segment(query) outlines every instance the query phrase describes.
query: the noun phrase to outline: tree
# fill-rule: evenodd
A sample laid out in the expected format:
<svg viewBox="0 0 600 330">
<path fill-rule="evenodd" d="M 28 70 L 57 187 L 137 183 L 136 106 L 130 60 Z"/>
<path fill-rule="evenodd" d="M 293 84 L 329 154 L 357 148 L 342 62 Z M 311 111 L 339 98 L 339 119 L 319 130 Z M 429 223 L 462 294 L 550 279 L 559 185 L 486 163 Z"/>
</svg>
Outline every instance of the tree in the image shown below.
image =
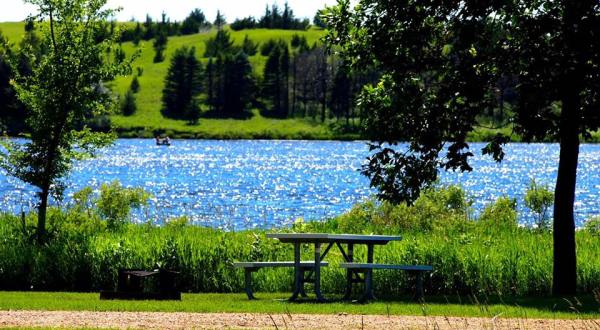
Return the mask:
<svg viewBox="0 0 600 330">
<path fill-rule="evenodd" d="M 253 41 L 246 35 L 243 42 L 242 46 L 242 50 L 245 54 L 249 56 L 253 56 L 257 54 L 258 46 L 258 44 L 257 44 Z"/>
<path fill-rule="evenodd" d="M 238 117 L 243 116 L 250 102 L 254 99 L 255 87 L 252 68 L 247 56 L 243 51 L 234 56 L 228 56 L 225 61 L 225 75 L 225 85 L 224 90 L 226 94 L 224 98 L 224 108 L 225 112 L 228 117 Z"/>
<path fill-rule="evenodd" d="M 114 15 L 114 11 L 101 9 L 106 4 L 106 0 L 29 0 L 25 2 L 38 6 L 39 19 L 47 22 L 43 31 L 43 43 L 48 50 L 33 69 L 32 77 L 17 77 L 13 83 L 18 96 L 29 111 L 28 124 L 31 138 L 21 145 L 10 141 L 4 141 L 5 150 L 0 157 L 0 165 L 11 175 L 38 188 L 39 197 L 37 235 L 38 242 L 42 243 L 46 238 L 46 211 L 50 194 L 61 198 L 64 186 L 61 180 L 70 170 L 74 160 L 94 156 L 98 148 L 109 145 L 114 139 L 113 134 L 95 133 L 80 125 L 92 116 L 108 112 L 112 107 L 113 99 L 109 94 L 102 92 L 101 82 L 112 80 L 116 75 L 129 72 L 129 63 L 108 63 L 103 56 L 108 48 L 114 48 L 113 40 L 117 40 L 118 35 L 99 43 L 89 36 L 94 34 L 108 18 Z"/>
<path fill-rule="evenodd" d="M 230 28 L 235 31 L 238 31 L 246 29 L 254 29 L 258 27 L 258 24 L 253 16 L 248 16 L 248 17 L 240 19 L 236 19 L 232 24 L 231 22 Z"/>
<path fill-rule="evenodd" d="M 137 94 L 140 90 L 140 85 L 137 74 L 136 76 L 134 76 L 130 85 L 130 90 L 135 94 Z"/>
<path fill-rule="evenodd" d="M 205 50 L 204 57 L 216 57 L 220 54 L 229 54 L 233 53 L 235 49 L 233 40 L 232 40 L 229 32 L 224 30 L 219 30 L 214 37 L 209 38 L 205 43 L 206 45 Z"/>
<path fill-rule="evenodd" d="M 146 19 L 143 25 L 144 25 L 144 30 L 145 30 L 143 38 L 145 40 L 150 40 L 154 38 L 156 30 L 155 25 L 151 16 L 147 14 Z"/>
<path fill-rule="evenodd" d="M 224 15 L 218 9 L 214 23 L 218 30 L 222 30 L 226 23 L 226 19 Z"/>
<path fill-rule="evenodd" d="M 326 11 L 322 9 L 320 10 L 318 10 L 313 19 L 313 24 L 318 27 L 322 29 L 323 29 L 327 28 L 327 24 L 325 20 L 324 21 L 323 16 Z"/>
<path fill-rule="evenodd" d="M 260 50 L 262 56 L 269 56 L 273 49 L 277 47 L 277 46 L 280 41 L 277 41 L 273 39 L 269 39 L 269 40 L 261 45 Z"/>
<path fill-rule="evenodd" d="M 210 26 L 210 25 L 201 9 L 194 9 L 189 15 L 183 22 L 181 28 L 181 33 L 184 35 L 194 34 L 199 33 L 201 29 Z"/>
<path fill-rule="evenodd" d="M 263 89 L 263 96 L 269 100 L 269 111 L 272 116 L 283 118 L 288 115 L 289 107 L 289 78 L 290 58 L 287 43 L 279 41 L 271 51 L 264 68 Z"/>
<path fill-rule="evenodd" d="M 210 111 L 213 112 L 215 111 L 214 105 L 215 103 L 215 66 L 213 62 L 213 58 L 209 58 L 206 68 L 206 77 L 207 75 L 206 83 L 207 99 L 207 103 L 210 107 Z"/>
<path fill-rule="evenodd" d="M 577 285 L 574 204 L 580 136 L 587 137 L 600 126 L 600 29 L 600 8 L 595 1 L 537 1 L 449 2 L 434 3 L 411 2 L 401 6 L 387 1 L 363 0 L 352 10 L 348 0 L 343 0 L 326 15 L 332 30 L 328 37 L 329 42 L 339 46 L 343 55 L 355 68 L 375 63 L 386 73 L 377 85 L 364 91 L 359 104 L 363 111 L 368 111 L 365 122 L 374 153 L 364 171 L 383 198 L 397 202 L 414 200 L 422 188 L 437 179 L 439 169 L 470 171 L 469 159 L 473 156 L 466 141 L 467 134 L 477 126 L 476 116 L 497 104 L 492 88 L 502 75 L 514 75 L 519 82 L 516 88 L 517 98 L 514 108 L 514 129 L 526 142 L 553 139 L 560 141 L 559 167 L 554 198 L 554 251 L 553 294 L 558 295 L 574 295 Z M 483 149 L 483 153 L 491 155 L 499 162 L 504 156 L 503 145 L 509 137 L 499 135 Z M 408 140 L 408 151 L 400 152 L 385 146 L 385 142 L 393 144 Z M 448 151 L 444 158 L 439 155 L 442 150 Z"/>
<path fill-rule="evenodd" d="M 298 30 L 306 30 L 311 22 L 307 19 L 303 19 L 303 20 L 295 18 L 293 11 L 287 2 L 285 2 L 283 11 L 280 10 L 278 6 L 274 3 L 270 8 L 267 4 L 263 17 L 261 17 L 257 24 L 258 28 L 273 29 Z"/>
<path fill-rule="evenodd" d="M 162 99 L 163 105 L 162 114 L 167 117 L 178 119 L 185 119 L 194 122 L 199 118 L 198 114 L 200 110 L 195 99 L 202 91 L 203 68 L 200 62 L 196 57 L 195 52 L 195 48 L 189 48 L 185 46 L 176 50 L 173 56 L 167 75 Z"/>
<path fill-rule="evenodd" d="M 137 110 L 136 98 L 135 97 L 134 93 L 131 89 L 129 90 L 128 90 L 123 99 L 120 106 L 121 112 L 124 116 L 130 116 L 134 114 Z"/>
<path fill-rule="evenodd" d="M 154 64 L 155 63 L 159 63 L 163 62 L 165 58 L 164 56 L 164 52 L 166 48 L 168 42 L 168 38 L 166 33 L 163 29 L 159 29 L 159 30 L 156 35 L 156 38 L 153 44 L 153 47 L 155 51 L 155 55 L 153 59 Z"/>
<path fill-rule="evenodd" d="M 133 32 L 133 38 L 132 40 L 134 45 L 137 46 L 139 45 L 141 40 L 143 36 L 143 33 L 141 24 L 138 22 L 137 21 L 136 26 Z"/>
<path fill-rule="evenodd" d="M 2 33 L 0 31 L 0 131 L 12 134 L 17 134 L 23 132 L 25 128 L 25 111 L 17 98 L 14 88 L 10 82 L 15 76 L 14 70 L 11 64 L 14 60 L 14 55 L 8 42 Z"/>
<path fill-rule="evenodd" d="M 334 115 L 339 119 L 341 116 L 345 116 L 348 122 L 349 119 L 352 96 L 351 86 L 352 80 L 350 75 L 349 68 L 343 64 L 337 69 L 333 79 L 330 103 L 329 107 Z"/>
</svg>

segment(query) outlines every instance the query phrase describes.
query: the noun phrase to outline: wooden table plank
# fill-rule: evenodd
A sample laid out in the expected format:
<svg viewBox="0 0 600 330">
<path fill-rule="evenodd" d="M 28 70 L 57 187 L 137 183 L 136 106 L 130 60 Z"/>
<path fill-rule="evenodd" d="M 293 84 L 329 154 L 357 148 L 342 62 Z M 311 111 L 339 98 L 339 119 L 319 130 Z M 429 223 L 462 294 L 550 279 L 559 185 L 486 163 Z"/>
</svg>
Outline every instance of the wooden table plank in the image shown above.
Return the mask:
<svg viewBox="0 0 600 330">
<path fill-rule="evenodd" d="M 277 239 L 283 243 L 331 243 L 354 244 L 364 244 L 385 245 L 392 241 L 399 241 L 403 238 L 399 236 L 373 235 L 363 235 L 341 234 L 310 233 L 273 233 L 265 235 L 268 238 L 272 238 Z"/>
</svg>

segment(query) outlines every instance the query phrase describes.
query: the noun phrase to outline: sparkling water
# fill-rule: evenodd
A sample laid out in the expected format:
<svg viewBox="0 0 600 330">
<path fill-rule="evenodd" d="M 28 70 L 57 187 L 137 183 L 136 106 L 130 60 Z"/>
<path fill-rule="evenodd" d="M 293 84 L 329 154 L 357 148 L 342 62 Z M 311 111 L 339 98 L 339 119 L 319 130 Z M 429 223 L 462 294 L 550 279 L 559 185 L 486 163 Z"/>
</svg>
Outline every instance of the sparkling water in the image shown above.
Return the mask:
<svg viewBox="0 0 600 330">
<path fill-rule="evenodd" d="M 355 204 L 373 195 L 368 179 L 362 176 L 359 170 L 369 153 L 366 142 L 307 141 L 220 141 L 176 140 L 171 147 L 156 147 L 154 140 L 137 139 L 129 140 L 123 139 L 101 153 L 99 158 L 78 163 L 66 181 L 67 185 L 66 197 L 62 203 L 68 204 L 73 193 L 89 185 L 97 191 L 101 184 L 117 180 L 127 187 L 142 187 L 153 195 L 149 205 L 134 213 L 134 220 L 141 222 L 150 221 L 161 222 L 172 217 L 186 216 L 196 224 L 229 229 L 284 227 L 299 218 L 317 220 L 336 216 L 348 210 Z M 518 199 L 521 223 L 526 224 L 534 220 L 523 205 L 523 196 L 532 178 L 553 188 L 556 177 L 559 147 L 555 144 L 511 144 L 506 147 L 506 159 L 499 165 L 490 158 L 481 156 L 482 144 L 474 144 L 470 146 L 476 155 L 472 161 L 473 173 L 442 173 L 441 184 L 460 184 L 474 201 L 474 212 L 478 213 L 487 204 L 504 195 Z M 577 190 L 576 215 L 578 224 L 600 213 L 600 145 L 582 145 Z M 2 210 L 15 213 L 32 209 L 35 205 L 35 189 L 0 172 L 0 206 Z"/>
</svg>

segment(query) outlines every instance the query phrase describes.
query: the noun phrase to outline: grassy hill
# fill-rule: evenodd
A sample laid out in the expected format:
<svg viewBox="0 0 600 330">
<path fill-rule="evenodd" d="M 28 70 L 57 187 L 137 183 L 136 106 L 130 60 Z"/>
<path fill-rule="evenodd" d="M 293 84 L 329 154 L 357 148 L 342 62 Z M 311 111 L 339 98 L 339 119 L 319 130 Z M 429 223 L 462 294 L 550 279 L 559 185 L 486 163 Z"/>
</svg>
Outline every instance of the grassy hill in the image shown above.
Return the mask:
<svg viewBox="0 0 600 330">
<path fill-rule="evenodd" d="M 184 121 L 163 118 L 160 112 L 162 91 L 171 56 L 177 48 L 184 46 L 192 46 L 196 48 L 197 57 L 206 65 L 207 59 L 203 58 L 206 40 L 215 34 L 214 30 L 209 32 L 186 36 L 170 37 L 166 53 L 166 61 L 158 64 L 153 63 L 154 52 L 151 41 L 142 41 L 137 48 L 131 43 L 122 44 L 124 50 L 129 57 L 138 50 L 141 56 L 132 64 L 135 72 L 137 67 L 143 68 L 143 74 L 139 79 L 142 88 L 137 96 L 138 111 L 135 115 L 128 117 L 117 115 L 111 117 L 113 125 L 121 137 L 153 137 L 155 130 L 163 131 L 171 137 L 209 139 L 356 139 L 357 135 L 344 135 L 332 131 L 328 125 L 306 119 L 289 119 L 281 120 L 262 117 L 255 109 L 253 112 L 254 116 L 248 120 L 218 119 L 201 119 L 198 125 L 189 125 Z M 230 31 L 236 45 L 240 45 L 247 34 L 254 42 L 262 44 L 270 39 L 283 39 L 289 41 L 294 34 L 304 35 L 310 44 L 318 41 L 323 35 L 323 31 L 316 29 L 305 31 L 296 31 L 256 29 L 254 30 Z M 11 43 L 18 44 L 24 34 L 24 22 L 5 22 L 0 24 L 0 30 Z M 497 130 L 479 127 L 468 137 L 472 141 L 489 141 L 498 133 L 511 134 L 511 128 L 506 128 Z M 115 93 L 124 94 L 130 86 L 132 76 L 117 79 L 109 85 Z M 250 58 L 255 73 L 260 77 L 267 59 L 259 54 Z M 589 142 L 600 143 L 600 132 L 595 132 Z M 514 141 L 520 141 L 519 136 L 513 136 Z"/>
<path fill-rule="evenodd" d="M 183 46 L 195 47 L 197 56 L 205 65 L 207 61 L 203 56 L 205 49 L 205 41 L 216 34 L 216 29 L 208 32 L 185 36 L 170 37 L 165 55 L 166 59 L 163 63 L 153 64 L 154 52 L 151 41 L 143 41 L 136 47 L 131 43 L 124 43 L 123 48 L 128 57 L 139 51 L 140 55 L 133 65 L 134 73 L 138 67 L 144 71 L 139 80 L 141 88 L 137 96 L 138 110 L 135 115 L 128 117 L 117 115 L 111 117 L 113 125 L 121 137 L 152 137 L 155 130 L 161 130 L 174 137 L 223 139 L 332 139 L 336 138 L 341 139 L 353 138 L 353 136 L 343 136 L 333 133 L 328 126 L 306 119 L 290 119 L 280 120 L 261 117 L 258 111 L 253 111 L 254 116 L 248 120 L 201 119 L 198 125 L 190 125 L 186 122 L 164 118 L 160 113 L 162 92 L 171 57 L 175 50 Z M 281 39 L 289 41 L 294 34 L 305 35 L 309 44 L 316 43 L 323 34 L 322 30 L 313 29 L 306 31 L 272 30 L 257 29 L 255 30 L 230 31 L 236 45 L 240 45 L 246 35 L 256 43 L 262 44 L 271 39 Z M 0 23 L 0 29 L 13 45 L 18 43 L 24 34 L 24 23 L 19 22 Z M 129 87 L 133 76 L 118 78 L 108 86 L 115 92 L 123 95 Z M 258 54 L 249 58 L 256 74 L 261 76 L 267 58 Z"/>
</svg>

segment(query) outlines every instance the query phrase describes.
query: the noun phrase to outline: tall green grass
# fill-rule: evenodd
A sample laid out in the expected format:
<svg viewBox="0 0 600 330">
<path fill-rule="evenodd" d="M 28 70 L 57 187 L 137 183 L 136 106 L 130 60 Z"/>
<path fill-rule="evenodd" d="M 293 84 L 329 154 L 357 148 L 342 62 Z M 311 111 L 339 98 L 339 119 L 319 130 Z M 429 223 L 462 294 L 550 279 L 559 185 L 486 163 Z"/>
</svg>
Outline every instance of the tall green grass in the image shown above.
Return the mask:
<svg viewBox="0 0 600 330">
<path fill-rule="evenodd" d="M 62 290 L 91 291 L 114 288 L 119 268 L 171 268 L 181 272 L 180 281 L 183 292 L 241 292 L 243 285 L 242 272 L 232 267 L 235 261 L 293 260 L 290 246 L 265 237 L 265 231 L 228 232 L 188 225 L 181 219 L 169 222 L 165 226 L 127 224 L 119 230 L 108 230 L 105 222 L 93 208 L 87 210 L 72 208 L 68 210 L 52 210 L 50 218 L 52 238 L 44 247 L 33 244 L 27 226 L 33 225 L 34 215 L 27 216 L 25 230 L 19 217 L 7 215 L 0 216 L 0 290 Z M 472 219 L 462 190 L 455 188 L 428 191 L 413 206 L 380 204 L 373 201 L 358 205 L 351 211 L 337 218 L 321 222 L 307 223 L 299 222 L 285 231 L 384 234 L 397 234 L 403 236 L 403 241 L 376 248 L 375 262 L 431 265 L 435 268 L 425 282 L 427 293 L 447 295 L 464 294 L 515 296 L 546 295 L 550 293 L 552 268 L 552 234 L 548 231 L 519 227 L 516 223 L 517 212 L 501 200 L 483 212 L 480 219 Z M 578 291 L 591 294 L 600 288 L 600 237 L 597 231 L 582 230 L 577 233 L 578 255 Z M 257 291 L 284 292 L 291 288 L 291 269 L 265 269 L 255 274 Z M 376 291 L 394 294 L 410 294 L 412 282 L 405 272 L 380 271 L 375 274 Z M 334 248 L 328 258 L 330 266 L 325 269 L 322 276 L 324 291 L 341 294 L 344 288 L 344 272 L 336 266 L 343 258 Z M 312 246 L 303 246 L 304 257 L 311 260 Z M 357 255 L 364 257 L 365 249 L 357 249 Z"/>
</svg>

